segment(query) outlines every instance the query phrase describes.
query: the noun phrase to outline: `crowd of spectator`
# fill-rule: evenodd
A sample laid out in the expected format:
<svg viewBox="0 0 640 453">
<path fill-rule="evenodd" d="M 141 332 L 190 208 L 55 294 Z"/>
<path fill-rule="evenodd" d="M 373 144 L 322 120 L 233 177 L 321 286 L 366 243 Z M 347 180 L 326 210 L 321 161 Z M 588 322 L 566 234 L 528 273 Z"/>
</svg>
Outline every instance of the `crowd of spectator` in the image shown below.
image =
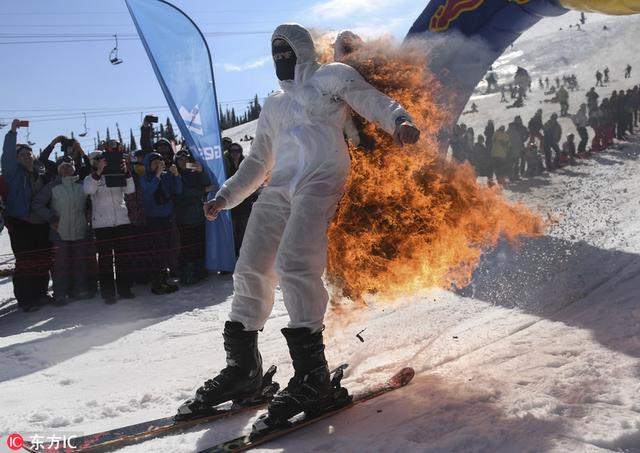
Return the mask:
<svg viewBox="0 0 640 453">
<path fill-rule="evenodd" d="M 4 139 L 0 193 L 5 206 L 4 218 L 15 260 L 13 279 L 14 294 L 21 309 L 30 312 L 46 304 L 64 305 L 72 300 L 89 299 L 98 293 L 107 304 L 134 297 L 133 285 L 149 285 L 153 294 L 168 294 L 179 290 L 179 284 L 190 285 L 206 279 L 205 256 L 205 219 L 202 206 L 204 200 L 219 189 L 218 184 L 186 145 L 179 146 L 163 137 L 154 142 L 153 125 L 155 117 L 148 115 L 141 126 L 141 150 L 126 153 L 122 144 L 114 140 L 102 142 L 97 150 L 86 155 L 78 141 L 63 136 L 55 137 L 36 159 L 30 145 L 17 143 L 17 131 L 23 122 L 15 119 Z M 257 198 L 256 194 L 232 211 L 235 246 L 238 253 L 253 201 Z M 228 177 L 234 174 L 243 158 L 243 147 L 224 138 L 224 160 Z M 50 155 L 59 144 L 62 156 L 53 160 Z M 49 281 L 54 293 L 49 295 Z"/>
<path fill-rule="evenodd" d="M 539 108 L 526 124 L 519 114 L 507 125 L 496 126 L 493 120 L 488 121 L 483 132 L 476 135 L 475 131 L 464 124 L 457 124 L 450 139 L 452 158 L 459 162 L 467 161 L 475 167 L 478 176 L 487 177 L 489 186 L 496 182 L 503 187 L 509 181 L 517 181 L 524 177 L 535 177 L 546 172 L 552 172 L 563 166 L 575 164 L 577 159 L 588 158 L 614 144 L 614 139 L 623 140 L 633 133 L 640 121 L 640 86 L 636 85 L 633 89 L 613 91 L 610 96 L 601 100 L 594 86 L 586 94 L 586 102 L 582 103 L 575 114 L 569 114 L 568 98 L 563 97 L 560 103 L 560 114 L 570 119 L 577 132 L 578 140 L 573 132 L 564 136 L 558 113 L 552 113 L 548 119 L 543 118 L 543 110 Z"/>
</svg>

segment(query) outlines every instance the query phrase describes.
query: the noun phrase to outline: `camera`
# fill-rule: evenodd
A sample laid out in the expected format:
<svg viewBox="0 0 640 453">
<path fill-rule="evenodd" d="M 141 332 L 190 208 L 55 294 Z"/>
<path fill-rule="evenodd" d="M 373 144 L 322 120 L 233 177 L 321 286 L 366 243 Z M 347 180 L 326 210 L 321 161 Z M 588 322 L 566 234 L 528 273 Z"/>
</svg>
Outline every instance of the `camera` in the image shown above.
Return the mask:
<svg viewBox="0 0 640 453">
<path fill-rule="evenodd" d="M 158 116 L 148 115 L 145 117 L 145 121 L 151 123 L 158 123 Z"/>
<path fill-rule="evenodd" d="M 65 137 L 61 142 L 61 148 L 64 154 L 66 154 L 71 151 L 71 149 L 75 143 L 75 139 L 71 138 L 67 138 Z"/>
</svg>

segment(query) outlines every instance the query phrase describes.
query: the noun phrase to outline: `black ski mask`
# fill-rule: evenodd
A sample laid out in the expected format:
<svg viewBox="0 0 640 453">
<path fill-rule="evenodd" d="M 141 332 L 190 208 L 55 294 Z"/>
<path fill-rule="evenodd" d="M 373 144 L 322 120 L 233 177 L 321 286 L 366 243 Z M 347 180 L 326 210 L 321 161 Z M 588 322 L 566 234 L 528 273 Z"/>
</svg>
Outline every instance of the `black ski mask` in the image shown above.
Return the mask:
<svg viewBox="0 0 640 453">
<path fill-rule="evenodd" d="M 288 80 L 294 80 L 295 76 L 295 67 L 297 63 L 297 57 L 292 47 L 285 41 L 281 39 L 277 39 L 273 41 L 272 48 L 272 53 L 276 68 L 276 74 L 279 80 L 283 81 Z"/>
</svg>

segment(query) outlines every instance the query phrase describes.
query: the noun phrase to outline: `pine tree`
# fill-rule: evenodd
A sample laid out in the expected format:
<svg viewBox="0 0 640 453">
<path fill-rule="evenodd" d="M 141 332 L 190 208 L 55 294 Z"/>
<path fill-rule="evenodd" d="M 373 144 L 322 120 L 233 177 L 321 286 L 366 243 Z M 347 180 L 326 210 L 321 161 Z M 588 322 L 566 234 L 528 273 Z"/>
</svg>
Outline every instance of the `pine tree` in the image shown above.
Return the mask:
<svg viewBox="0 0 640 453">
<path fill-rule="evenodd" d="M 133 151 L 137 150 L 137 144 L 131 128 L 130 129 L 130 142 L 129 147 L 130 145 L 130 150 Z"/>
<path fill-rule="evenodd" d="M 174 142 L 176 141 L 176 136 L 174 132 L 173 126 L 171 122 L 169 117 L 167 117 L 165 131 L 165 136 L 169 141 Z"/>
<path fill-rule="evenodd" d="M 159 134 L 160 138 L 165 138 L 165 131 L 164 127 L 162 123 L 160 123 L 160 130 Z"/>
<path fill-rule="evenodd" d="M 106 133 L 106 140 L 108 141 L 112 140 L 110 138 L 110 132 L 108 127 L 107 126 Z"/>
<path fill-rule="evenodd" d="M 101 141 L 99 131 L 96 131 L 97 135 L 97 144 L 99 145 Z M 97 145 L 96 148 L 97 150 Z"/>
<path fill-rule="evenodd" d="M 120 131 L 118 123 L 116 123 L 117 133 L 118 138 L 118 142 L 121 144 L 123 144 L 123 141 L 121 131 Z"/>
</svg>

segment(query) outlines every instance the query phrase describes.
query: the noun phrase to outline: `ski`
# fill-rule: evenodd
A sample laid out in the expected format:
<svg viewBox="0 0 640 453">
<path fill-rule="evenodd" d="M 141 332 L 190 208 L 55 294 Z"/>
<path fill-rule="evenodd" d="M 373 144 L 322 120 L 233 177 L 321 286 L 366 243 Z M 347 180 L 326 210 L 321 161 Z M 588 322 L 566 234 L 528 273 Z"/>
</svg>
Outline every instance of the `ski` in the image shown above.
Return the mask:
<svg viewBox="0 0 640 453">
<path fill-rule="evenodd" d="M 412 368 L 407 367 L 400 370 L 396 373 L 384 383 L 369 388 L 357 394 L 346 404 L 314 416 L 309 416 L 301 414 L 289 420 L 285 426 L 273 429 L 263 432 L 259 431 L 255 431 L 255 424 L 252 432 L 203 450 L 197 453 L 232 453 L 245 451 L 270 441 L 284 436 L 292 432 L 319 421 L 330 417 L 348 409 L 358 404 L 365 402 L 382 395 L 405 386 L 413 379 L 415 372 Z M 264 418 L 264 415 L 258 419 L 257 423 Z"/>
<path fill-rule="evenodd" d="M 252 401 L 245 401 L 241 404 L 230 404 L 217 406 L 206 414 L 195 416 L 188 419 L 180 420 L 173 416 L 162 418 L 76 438 L 72 439 L 72 446 L 59 446 L 37 445 L 25 442 L 22 449 L 34 453 L 63 453 L 96 452 L 107 451 L 133 444 L 171 433 L 181 432 L 196 426 L 211 423 L 250 410 L 256 410 L 266 406 L 268 402 L 279 389 L 279 385 L 272 380 L 277 368 L 272 365 L 263 377 L 263 386 L 260 398 Z"/>
</svg>

